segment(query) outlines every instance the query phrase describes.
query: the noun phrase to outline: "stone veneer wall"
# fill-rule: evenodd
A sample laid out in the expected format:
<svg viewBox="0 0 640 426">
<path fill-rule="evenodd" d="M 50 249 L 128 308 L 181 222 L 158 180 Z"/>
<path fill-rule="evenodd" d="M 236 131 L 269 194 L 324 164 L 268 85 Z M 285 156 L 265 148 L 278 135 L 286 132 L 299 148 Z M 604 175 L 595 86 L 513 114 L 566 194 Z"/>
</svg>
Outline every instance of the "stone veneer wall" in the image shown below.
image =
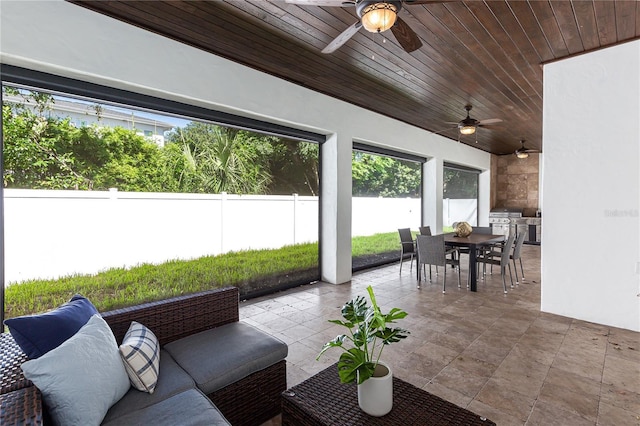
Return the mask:
<svg viewBox="0 0 640 426">
<path fill-rule="evenodd" d="M 491 208 L 504 207 L 509 207 L 529 209 L 537 209 L 539 205 L 539 154 L 530 154 L 528 158 L 524 159 L 520 159 L 512 155 L 492 155 L 491 160 Z"/>
</svg>

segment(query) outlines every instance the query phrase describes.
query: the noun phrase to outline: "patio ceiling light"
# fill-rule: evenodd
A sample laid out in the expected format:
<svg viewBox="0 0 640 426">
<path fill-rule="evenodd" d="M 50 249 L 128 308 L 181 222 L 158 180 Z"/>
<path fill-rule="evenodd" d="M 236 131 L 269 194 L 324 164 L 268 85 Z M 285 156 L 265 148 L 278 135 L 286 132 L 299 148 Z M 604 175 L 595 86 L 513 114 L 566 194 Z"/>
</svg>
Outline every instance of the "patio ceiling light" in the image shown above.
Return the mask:
<svg viewBox="0 0 640 426">
<path fill-rule="evenodd" d="M 395 23 L 397 17 L 398 7 L 395 3 L 401 3 L 399 2 L 363 2 L 362 7 L 358 12 L 361 17 L 362 26 L 368 31 L 373 32 L 383 32 L 391 28 Z"/>
</svg>

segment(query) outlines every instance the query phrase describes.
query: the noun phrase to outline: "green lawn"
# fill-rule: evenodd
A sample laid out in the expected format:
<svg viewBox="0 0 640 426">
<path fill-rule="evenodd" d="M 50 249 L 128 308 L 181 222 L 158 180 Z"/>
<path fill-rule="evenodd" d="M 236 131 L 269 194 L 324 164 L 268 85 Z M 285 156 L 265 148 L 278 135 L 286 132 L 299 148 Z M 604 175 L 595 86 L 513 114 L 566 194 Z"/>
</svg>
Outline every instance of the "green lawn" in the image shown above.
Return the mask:
<svg viewBox="0 0 640 426">
<path fill-rule="evenodd" d="M 312 276 L 317 276 L 318 260 L 318 247 L 316 242 L 285 247 L 273 250 L 249 250 L 199 258 L 192 260 L 175 260 L 156 265 L 144 264 L 130 268 L 113 268 L 94 275 L 75 275 L 53 280 L 32 280 L 10 285 L 5 289 L 5 317 L 7 318 L 50 310 L 65 302 L 78 293 L 90 299 L 100 312 L 195 292 L 232 285 L 246 289 L 263 288 L 279 278 L 306 271 Z M 397 232 L 352 238 L 352 252 L 354 257 L 399 250 L 399 239 Z"/>
</svg>

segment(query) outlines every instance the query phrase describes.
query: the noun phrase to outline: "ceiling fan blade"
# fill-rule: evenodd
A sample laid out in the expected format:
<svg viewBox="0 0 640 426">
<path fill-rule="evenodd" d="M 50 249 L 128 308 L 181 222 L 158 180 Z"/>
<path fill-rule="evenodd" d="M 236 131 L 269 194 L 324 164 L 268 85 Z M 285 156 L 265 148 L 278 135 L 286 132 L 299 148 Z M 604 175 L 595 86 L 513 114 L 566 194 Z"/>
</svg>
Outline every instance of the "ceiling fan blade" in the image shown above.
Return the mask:
<svg viewBox="0 0 640 426">
<path fill-rule="evenodd" d="M 408 52 L 412 52 L 420 48 L 423 45 L 418 36 L 409 26 L 409 25 L 398 16 L 395 23 L 391 28 L 391 30 L 399 44 L 403 47 L 404 50 Z"/>
<path fill-rule="evenodd" d="M 502 126 L 490 125 L 481 125 L 477 127 L 479 128 L 493 131 L 497 131 L 504 130 L 504 127 Z"/>
<path fill-rule="evenodd" d="M 286 3 L 301 5 L 310 6 L 316 6 L 339 7 L 346 7 L 355 5 L 355 2 L 351 1 L 352 2 L 340 0 L 285 0 Z"/>
<path fill-rule="evenodd" d="M 332 53 L 342 46 L 345 43 L 354 35 L 355 35 L 362 26 L 362 22 L 358 21 L 344 31 L 323 49 L 321 53 L 327 54 Z"/>
<path fill-rule="evenodd" d="M 459 123 L 459 121 L 447 121 L 443 123 L 448 124 L 453 124 L 458 125 Z"/>
<path fill-rule="evenodd" d="M 499 123 L 503 121 L 502 119 L 494 118 L 493 119 L 489 119 L 481 120 L 479 121 L 478 125 L 485 125 Z"/>
</svg>

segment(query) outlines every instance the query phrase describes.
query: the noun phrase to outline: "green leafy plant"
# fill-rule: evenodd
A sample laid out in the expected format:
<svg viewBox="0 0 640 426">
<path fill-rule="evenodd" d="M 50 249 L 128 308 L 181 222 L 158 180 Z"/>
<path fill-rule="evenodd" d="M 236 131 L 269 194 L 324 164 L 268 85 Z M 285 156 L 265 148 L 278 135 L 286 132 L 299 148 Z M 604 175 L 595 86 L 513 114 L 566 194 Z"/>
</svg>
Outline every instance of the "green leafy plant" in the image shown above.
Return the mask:
<svg viewBox="0 0 640 426">
<path fill-rule="evenodd" d="M 407 316 L 406 312 L 398 308 L 393 308 L 386 314 L 382 313 L 376 301 L 373 289 L 370 285 L 367 289 L 371 303 L 369 307 L 364 297 L 359 296 L 344 305 L 341 312 L 344 320 L 329 320 L 329 322 L 343 326 L 349 329 L 349 334 L 342 334 L 325 344 L 316 359 L 320 358 L 329 348 L 338 347 L 345 351 L 341 354 L 338 364 L 339 377 L 342 383 L 351 383 L 356 381 L 360 384 L 372 376 L 379 361 L 384 346 L 397 342 L 411 334 L 407 330 L 400 328 L 391 328 L 387 325 Z M 353 347 L 348 348 L 344 346 L 349 341 Z"/>
</svg>

